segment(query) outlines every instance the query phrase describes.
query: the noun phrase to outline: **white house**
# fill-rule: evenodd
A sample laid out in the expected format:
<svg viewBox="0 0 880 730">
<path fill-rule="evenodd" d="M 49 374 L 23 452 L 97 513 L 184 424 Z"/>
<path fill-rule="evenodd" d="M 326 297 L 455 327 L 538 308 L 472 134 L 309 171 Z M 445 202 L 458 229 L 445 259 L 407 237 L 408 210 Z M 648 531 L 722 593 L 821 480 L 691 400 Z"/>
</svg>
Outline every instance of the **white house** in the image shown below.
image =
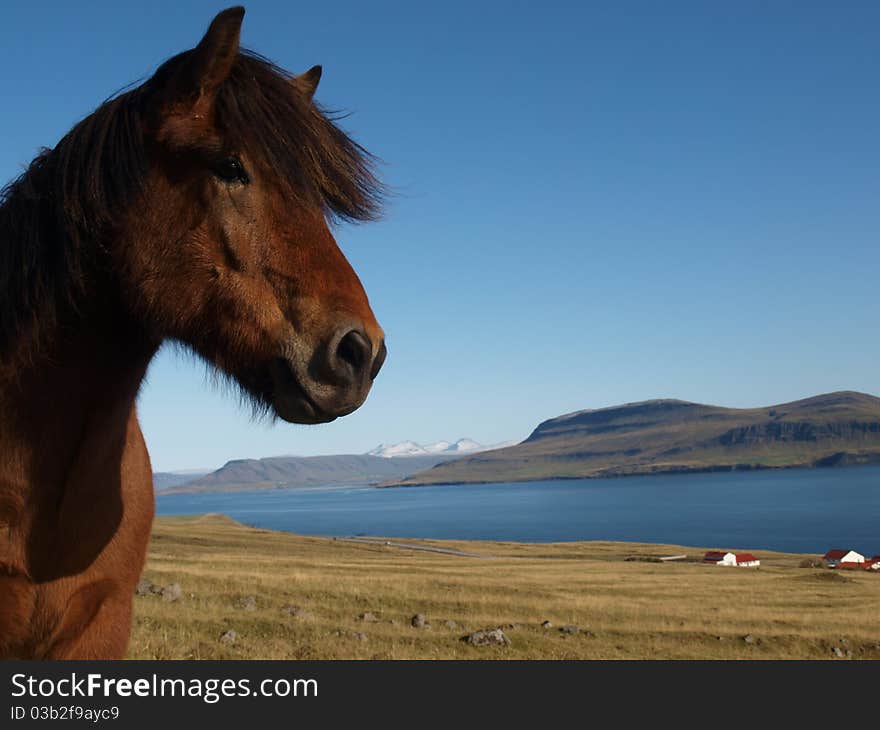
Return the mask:
<svg viewBox="0 0 880 730">
<path fill-rule="evenodd" d="M 829 568 L 842 567 L 853 567 L 865 563 L 865 557 L 862 555 L 852 550 L 845 550 L 835 549 L 827 552 L 823 557 L 826 563 Z"/>
<path fill-rule="evenodd" d="M 749 553 L 744 553 L 736 554 L 732 552 L 721 553 L 720 551 L 710 551 L 705 554 L 704 558 L 704 562 L 709 562 L 718 565 L 734 567 L 756 567 L 760 566 L 760 561 L 756 557 Z"/>
<path fill-rule="evenodd" d="M 742 553 L 736 555 L 736 563 L 737 567 L 756 567 L 760 566 L 760 560 L 750 553 Z"/>
</svg>

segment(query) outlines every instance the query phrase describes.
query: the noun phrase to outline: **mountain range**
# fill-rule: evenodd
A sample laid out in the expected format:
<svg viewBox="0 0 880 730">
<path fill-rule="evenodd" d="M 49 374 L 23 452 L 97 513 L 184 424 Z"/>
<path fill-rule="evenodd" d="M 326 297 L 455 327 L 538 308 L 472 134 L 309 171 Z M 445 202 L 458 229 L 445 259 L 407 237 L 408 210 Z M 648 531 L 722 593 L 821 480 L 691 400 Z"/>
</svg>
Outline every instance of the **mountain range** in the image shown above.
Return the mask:
<svg viewBox="0 0 880 730">
<path fill-rule="evenodd" d="M 440 441 L 425 445 L 418 444 L 412 441 L 406 441 L 389 445 L 381 444 L 366 454 L 388 458 L 398 458 L 416 456 L 424 456 L 436 454 L 454 456 L 480 452 L 515 445 L 516 440 L 488 446 L 483 445 L 469 438 L 462 438 L 454 442 Z"/>
<path fill-rule="evenodd" d="M 291 456 L 233 460 L 211 473 L 155 473 L 155 488 L 165 494 L 347 485 L 412 486 L 451 483 L 471 483 L 602 477 L 680 472 L 828 466 L 880 462 L 880 397 L 846 390 L 764 408 L 738 409 L 670 399 L 644 401 L 599 409 L 577 411 L 544 421 L 523 442 L 484 446 L 470 439 L 422 445 L 411 441 L 379 446 L 366 454 L 301 457 Z"/>
<path fill-rule="evenodd" d="M 410 441 L 387 445 L 381 444 L 366 454 L 350 454 L 306 457 L 288 456 L 233 460 L 228 462 L 218 470 L 192 470 L 173 472 L 159 472 L 154 475 L 154 486 L 157 492 L 165 494 L 344 485 L 359 486 L 400 479 L 448 460 L 462 455 L 510 445 L 515 441 L 488 447 L 468 438 L 461 438 L 454 442 L 441 441 L 425 445 Z"/>
<path fill-rule="evenodd" d="M 825 466 L 880 462 L 880 397 L 846 390 L 764 408 L 736 409 L 676 400 L 654 400 L 593 410 L 582 410 L 543 421 L 522 444 L 463 457 L 398 480 L 391 480 L 384 486 L 408 486 L 447 483 L 469 483 L 600 477 L 678 472 Z"/>
<path fill-rule="evenodd" d="M 164 494 L 222 492 L 345 485 L 350 486 L 362 486 L 400 479 L 454 457 L 440 454 L 402 458 L 387 458 L 371 455 L 355 454 L 305 457 L 289 456 L 233 460 L 228 462 L 218 470 L 161 488 L 159 484 L 167 484 L 174 475 L 159 473 L 154 475 L 154 486 Z"/>
</svg>

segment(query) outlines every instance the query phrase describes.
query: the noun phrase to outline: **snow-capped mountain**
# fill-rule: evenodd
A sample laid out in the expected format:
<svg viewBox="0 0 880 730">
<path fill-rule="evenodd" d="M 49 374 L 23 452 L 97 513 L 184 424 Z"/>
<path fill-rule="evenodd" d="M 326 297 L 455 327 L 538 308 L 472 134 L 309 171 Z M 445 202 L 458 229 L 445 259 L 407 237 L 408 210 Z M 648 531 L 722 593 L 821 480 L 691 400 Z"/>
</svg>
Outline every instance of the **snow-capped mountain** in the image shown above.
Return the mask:
<svg viewBox="0 0 880 730">
<path fill-rule="evenodd" d="M 420 446 L 420 448 L 424 449 L 425 453 L 431 454 L 444 453 L 453 446 L 450 442 L 446 440 Z"/>
<path fill-rule="evenodd" d="M 445 448 L 443 453 L 467 453 L 476 452 L 492 448 L 491 446 L 485 446 L 467 438 L 462 438 L 452 444 L 450 444 Z"/>
<path fill-rule="evenodd" d="M 366 454 L 370 455 L 390 458 L 431 455 L 445 455 L 450 456 L 474 453 L 512 445 L 518 442 L 509 442 L 488 446 L 483 445 L 469 438 L 462 438 L 454 442 L 442 441 L 424 445 L 411 441 L 406 441 L 389 445 L 381 444 Z"/>
<path fill-rule="evenodd" d="M 425 455 L 431 453 L 422 446 L 412 441 L 406 441 L 390 445 L 381 444 L 371 451 L 367 452 L 367 455 L 380 456 L 387 458 Z"/>
</svg>

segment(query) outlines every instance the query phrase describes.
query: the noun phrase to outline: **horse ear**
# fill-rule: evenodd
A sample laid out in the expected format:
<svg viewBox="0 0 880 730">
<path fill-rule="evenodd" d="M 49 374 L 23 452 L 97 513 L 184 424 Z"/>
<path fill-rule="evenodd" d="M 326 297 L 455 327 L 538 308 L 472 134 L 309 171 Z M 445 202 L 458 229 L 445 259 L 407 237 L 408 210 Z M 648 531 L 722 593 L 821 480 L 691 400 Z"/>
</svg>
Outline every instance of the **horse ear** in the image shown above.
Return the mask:
<svg viewBox="0 0 880 730">
<path fill-rule="evenodd" d="M 192 50 L 178 74 L 173 85 L 173 95 L 179 98 L 191 98 L 198 102 L 204 99 L 210 99 L 229 74 L 238 55 L 241 24 L 246 10 L 241 5 L 221 11 L 212 21 L 206 33 L 196 48 Z"/>
<path fill-rule="evenodd" d="M 315 65 L 307 71 L 295 77 L 291 80 L 298 90 L 305 95 L 307 99 L 311 100 L 319 84 L 322 74 L 322 69 L 321 65 Z"/>
</svg>

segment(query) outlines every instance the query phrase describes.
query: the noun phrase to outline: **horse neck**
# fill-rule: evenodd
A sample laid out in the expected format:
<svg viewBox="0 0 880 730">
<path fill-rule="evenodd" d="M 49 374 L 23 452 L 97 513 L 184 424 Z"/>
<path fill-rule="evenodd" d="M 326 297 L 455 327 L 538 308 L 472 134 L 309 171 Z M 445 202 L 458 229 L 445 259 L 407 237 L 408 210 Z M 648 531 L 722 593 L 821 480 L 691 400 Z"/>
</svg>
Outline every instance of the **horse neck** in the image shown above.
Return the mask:
<svg viewBox="0 0 880 730">
<path fill-rule="evenodd" d="M 21 493 L 36 488 L 53 492 L 63 487 L 74 465 L 81 461 L 84 449 L 95 449 L 96 437 L 100 448 L 118 449 L 120 438 L 124 444 L 127 425 L 134 414 L 135 400 L 150 360 L 157 348 L 125 314 L 112 292 L 105 287 L 96 287 L 88 298 L 78 303 L 76 309 L 62 312 L 48 332 L 41 332 L 37 346 L 23 338 L 19 348 L 26 354 L 15 369 L 0 375 L 0 453 L 5 457 L 0 469 L 0 498 L 11 490 Z"/>
</svg>

